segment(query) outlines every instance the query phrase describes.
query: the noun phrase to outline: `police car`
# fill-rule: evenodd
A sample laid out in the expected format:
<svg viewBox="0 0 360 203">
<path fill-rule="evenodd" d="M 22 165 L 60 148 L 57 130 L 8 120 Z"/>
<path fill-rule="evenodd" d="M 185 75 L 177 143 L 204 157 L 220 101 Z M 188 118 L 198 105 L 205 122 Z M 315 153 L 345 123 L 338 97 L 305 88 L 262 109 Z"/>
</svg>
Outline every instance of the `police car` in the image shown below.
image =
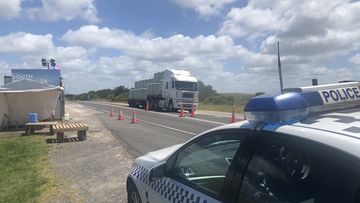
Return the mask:
<svg viewBox="0 0 360 203">
<path fill-rule="evenodd" d="M 286 93 L 274 96 L 260 96 L 252 98 L 247 104 L 244 109 L 247 120 L 213 129 L 199 135 L 184 144 L 174 146 L 150 153 L 137 159 L 127 179 L 128 202 L 158 203 L 169 202 L 202 203 L 223 202 L 229 203 L 250 202 L 299 202 L 304 203 L 317 202 L 360 202 L 360 84 L 356 82 L 298 88 Z"/>
</svg>

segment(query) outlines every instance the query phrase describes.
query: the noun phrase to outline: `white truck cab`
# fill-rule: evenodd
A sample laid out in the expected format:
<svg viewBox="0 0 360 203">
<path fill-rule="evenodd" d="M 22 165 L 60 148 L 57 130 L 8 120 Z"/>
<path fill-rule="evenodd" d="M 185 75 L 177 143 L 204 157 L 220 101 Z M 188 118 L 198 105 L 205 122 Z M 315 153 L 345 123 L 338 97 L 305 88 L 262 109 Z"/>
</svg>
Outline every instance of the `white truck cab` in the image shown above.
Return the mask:
<svg viewBox="0 0 360 203">
<path fill-rule="evenodd" d="M 195 109 L 198 105 L 199 93 L 198 87 L 198 83 L 197 79 L 188 72 L 189 71 L 184 70 L 166 69 L 164 72 L 163 86 L 162 93 L 163 97 L 165 100 L 161 107 L 168 109 L 171 111 L 175 109 L 179 109 L 182 107 L 187 110 L 191 110 L 194 104 Z"/>
</svg>

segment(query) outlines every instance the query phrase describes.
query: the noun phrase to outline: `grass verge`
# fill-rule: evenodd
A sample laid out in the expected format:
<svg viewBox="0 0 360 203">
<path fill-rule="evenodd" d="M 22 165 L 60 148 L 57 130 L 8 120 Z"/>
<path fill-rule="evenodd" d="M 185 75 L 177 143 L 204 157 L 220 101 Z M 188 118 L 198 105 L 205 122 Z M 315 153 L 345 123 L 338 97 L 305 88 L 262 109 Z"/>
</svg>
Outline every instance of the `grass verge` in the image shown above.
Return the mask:
<svg viewBox="0 0 360 203">
<path fill-rule="evenodd" d="M 221 95 L 233 98 L 235 103 L 235 109 L 236 113 L 243 113 L 243 111 L 244 107 L 249 100 L 254 96 L 253 94 L 235 93 L 220 93 Z M 217 104 L 207 103 L 201 102 L 199 105 L 199 109 L 202 110 L 216 111 L 227 112 L 232 112 L 232 109 L 233 105 L 231 104 Z"/>
<path fill-rule="evenodd" d="M 54 193 L 56 186 L 55 179 L 49 169 L 49 164 L 48 159 L 49 149 L 45 142 L 44 138 L 37 136 L 25 136 L 21 137 L 17 134 L 13 133 L 0 133 L 0 202 L 18 203 L 19 202 L 38 202 L 47 201 L 45 199 L 52 193 Z"/>
<path fill-rule="evenodd" d="M 214 104 L 200 103 L 199 106 L 199 110 L 217 111 L 224 112 L 232 112 L 232 105 L 218 105 Z M 235 109 L 236 113 L 243 113 L 244 106 L 240 106 L 236 105 Z"/>
</svg>

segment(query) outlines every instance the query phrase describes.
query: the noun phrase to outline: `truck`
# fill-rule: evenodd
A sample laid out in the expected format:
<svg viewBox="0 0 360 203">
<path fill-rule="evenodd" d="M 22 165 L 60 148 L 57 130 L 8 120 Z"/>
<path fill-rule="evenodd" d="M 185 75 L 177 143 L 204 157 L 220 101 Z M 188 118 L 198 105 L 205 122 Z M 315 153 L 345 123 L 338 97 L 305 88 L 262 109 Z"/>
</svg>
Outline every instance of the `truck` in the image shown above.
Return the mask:
<svg viewBox="0 0 360 203">
<path fill-rule="evenodd" d="M 153 78 L 144 80 L 136 81 L 133 88 L 130 89 L 129 94 L 128 103 L 130 107 L 141 107 L 146 108 L 147 103 L 149 105 L 149 109 L 154 110 L 161 110 L 174 111 L 178 110 L 182 108 L 189 111 L 198 107 L 199 96 L 198 81 L 195 77 L 191 75 L 189 71 L 176 69 L 167 69 L 163 71 L 155 73 L 154 74 Z"/>
</svg>

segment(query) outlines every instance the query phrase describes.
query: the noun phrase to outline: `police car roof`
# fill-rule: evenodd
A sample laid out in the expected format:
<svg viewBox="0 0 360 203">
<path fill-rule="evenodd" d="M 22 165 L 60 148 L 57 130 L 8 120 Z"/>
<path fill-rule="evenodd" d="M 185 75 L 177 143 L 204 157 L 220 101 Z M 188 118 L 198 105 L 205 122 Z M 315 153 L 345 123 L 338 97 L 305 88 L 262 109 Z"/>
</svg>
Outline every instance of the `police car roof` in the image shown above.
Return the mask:
<svg viewBox="0 0 360 203">
<path fill-rule="evenodd" d="M 254 124 L 259 123 L 265 124 L 261 130 L 268 131 L 279 132 L 306 138 L 327 144 L 344 151 L 350 152 L 360 158 L 360 84 L 357 82 L 344 83 L 297 88 L 295 92 L 288 93 L 271 97 L 268 96 L 256 97 L 250 100 L 244 109 L 249 122 Z"/>
<path fill-rule="evenodd" d="M 350 154 L 360 159 L 360 108 L 352 108 L 348 109 L 342 110 L 320 114 L 314 115 L 309 117 L 304 120 L 294 123 L 281 125 L 274 128 L 269 125 L 264 127 L 263 130 L 270 129 L 269 131 L 277 132 L 295 136 L 321 143 L 325 144 L 339 150 Z"/>
<path fill-rule="evenodd" d="M 336 133 L 338 134 L 350 136 L 355 138 L 360 139 L 360 107 L 356 108 L 352 108 L 334 111 L 333 112 L 321 113 L 311 116 L 310 116 L 304 120 L 298 122 L 291 125 L 304 127 L 306 128 L 310 128 Z"/>
</svg>

